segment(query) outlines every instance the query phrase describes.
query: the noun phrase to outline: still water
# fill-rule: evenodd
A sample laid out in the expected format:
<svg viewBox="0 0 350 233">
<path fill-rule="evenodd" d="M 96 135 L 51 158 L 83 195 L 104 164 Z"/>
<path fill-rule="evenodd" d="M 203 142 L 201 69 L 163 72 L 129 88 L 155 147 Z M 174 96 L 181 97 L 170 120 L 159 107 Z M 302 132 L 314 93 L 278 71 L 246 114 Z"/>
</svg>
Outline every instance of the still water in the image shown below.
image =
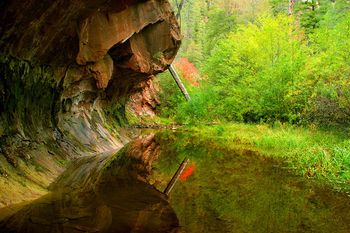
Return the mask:
<svg viewBox="0 0 350 233">
<path fill-rule="evenodd" d="M 214 140 L 205 140 L 185 132 L 174 132 L 164 131 L 144 135 L 137 138 L 117 153 L 83 158 L 73 162 L 62 175 L 50 187 L 50 193 L 25 206 L 15 213 L 0 221 L 0 232 L 120 232 L 235 232 L 239 233 L 252 232 L 318 232 L 339 232 L 350 233 L 350 196 L 335 191 L 326 186 L 296 175 L 291 171 L 283 167 L 283 163 L 259 155 L 255 152 L 238 147 L 234 151 L 223 148 Z M 190 159 L 168 196 L 163 193 L 184 158 Z"/>
</svg>

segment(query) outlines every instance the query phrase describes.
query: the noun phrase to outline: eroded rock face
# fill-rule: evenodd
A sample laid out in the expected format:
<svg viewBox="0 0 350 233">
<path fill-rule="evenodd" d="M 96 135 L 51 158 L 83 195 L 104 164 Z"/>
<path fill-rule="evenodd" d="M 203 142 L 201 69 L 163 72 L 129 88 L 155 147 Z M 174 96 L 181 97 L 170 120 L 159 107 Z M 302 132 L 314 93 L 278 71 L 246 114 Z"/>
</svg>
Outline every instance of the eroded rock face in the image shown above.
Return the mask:
<svg viewBox="0 0 350 233">
<path fill-rule="evenodd" d="M 129 39 L 136 33 L 138 33 L 148 25 L 154 24 L 161 20 L 168 19 L 169 10 L 164 5 L 164 1 L 145 1 L 131 6 L 127 10 L 115 11 L 113 9 L 99 10 L 90 15 L 90 16 L 81 22 L 79 34 L 79 52 L 77 56 L 77 63 L 83 65 L 89 62 L 97 62 L 103 58 L 110 48 Z"/>
<path fill-rule="evenodd" d="M 144 116 L 155 116 L 156 107 L 160 104 L 159 95 L 158 97 L 159 88 L 157 84 L 153 81 L 155 77 L 153 78 L 145 81 L 139 84 L 140 90 L 141 91 L 137 92 L 130 97 L 130 101 L 128 102 L 127 107 L 131 108 L 137 116 L 141 117 Z"/>
<path fill-rule="evenodd" d="M 107 54 L 106 53 L 102 60 L 100 60 L 90 65 L 88 69 L 93 74 L 94 78 L 96 81 L 96 87 L 99 89 L 103 89 L 107 87 L 109 81 L 112 77 L 113 73 L 113 61 L 111 57 Z"/>
<path fill-rule="evenodd" d="M 129 139 L 109 124 L 108 119 L 116 118 L 120 123 L 125 116 L 125 104 L 131 95 L 135 96 L 140 91 L 139 102 L 146 106 L 150 102 L 151 90 L 144 91 L 152 86 L 150 79 L 156 74 L 164 71 L 173 60 L 179 47 L 181 37 L 178 24 L 167 0 L 118 0 L 113 1 L 95 0 L 78 0 L 74 1 L 60 0 L 53 1 L 45 0 L 32 0 L 28 1 L 9 0 L 0 3 L 0 156 L 10 167 L 18 164 L 18 169 L 24 169 L 26 165 L 21 168 L 21 160 L 32 160 L 45 168 L 49 166 L 35 160 L 36 156 L 30 153 L 40 147 L 53 161 L 118 149 Z M 30 172 L 23 172 L 36 183 L 47 185 L 51 179 L 44 182 L 31 177 Z M 12 175 L 7 166 L 0 166 L 0 174 Z M 54 177 L 62 170 L 53 165 L 49 169 Z M 8 203 L 2 203 L 0 194 L 0 206 Z M 141 111 L 152 113 L 150 109 Z M 0 193 L 9 191 L 0 189 Z M 142 100 L 143 96 L 149 100 Z"/>
</svg>

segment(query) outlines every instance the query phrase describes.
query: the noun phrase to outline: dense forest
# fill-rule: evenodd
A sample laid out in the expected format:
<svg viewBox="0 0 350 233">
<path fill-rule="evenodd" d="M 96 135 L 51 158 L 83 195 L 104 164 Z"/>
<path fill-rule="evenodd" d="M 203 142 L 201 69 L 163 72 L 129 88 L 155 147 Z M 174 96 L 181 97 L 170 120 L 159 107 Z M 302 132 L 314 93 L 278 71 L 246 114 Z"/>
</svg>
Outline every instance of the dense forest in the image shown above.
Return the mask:
<svg viewBox="0 0 350 233">
<path fill-rule="evenodd" d="M 225 121 L 265 123 L 286 123 L 304 125 L 312 124 L 326 126 L 347 126 L 350 121 L 350 59 L 350 3 L 344 0 L 331 1 L 321 0 L 294 1 L 280 0 L 254 0 L 238 1 L 234 0 L 222 1 L 176 0 L 174 5 L 181 19 L 181 25 L 184 38 L 177 63 L 177 68 L 187 82 L 192 98 L 192 102 L 186 103 L 170 79 L 160 79 L 162 88 L 167 95 L 162 96 L 164 100 L 160 110 L 164 117 L 175 116 L 174 119 L 179 122 L 202 122 Z"/>
</svg>

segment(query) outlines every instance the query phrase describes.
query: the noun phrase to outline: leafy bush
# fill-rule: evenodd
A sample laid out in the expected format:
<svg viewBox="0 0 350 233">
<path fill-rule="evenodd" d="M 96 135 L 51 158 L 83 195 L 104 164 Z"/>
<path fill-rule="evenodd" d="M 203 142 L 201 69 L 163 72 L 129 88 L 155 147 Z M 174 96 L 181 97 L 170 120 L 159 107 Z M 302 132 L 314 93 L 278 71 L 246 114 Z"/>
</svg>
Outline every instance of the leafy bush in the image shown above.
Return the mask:
<svg viewBox="0 0 350 233">
<path fill-rule="evenodd" d="M 268 121 L 279 119 L 283 121 L 298 121 L 299 114 L 306 104 L 305 98 L 299 95 L 300 91 L 297 84 L 303 81 L 303 77 L 299 75 L 306 61 L 307 48 L 303 43 L 302 31 L 296 27 L 292 18 L 281 15 L 275 18 L 269 17 L 262 17 L 255 23 L 240 27 L 237 32 L 231 34 L 216 47 L 208 61 L 205 70 L 209 77 L 210 86 L 215 90 L 218 108 L 218 112 L 228 120 L 245 121 L 258 121 L 262 119 Z"/>
<path fill-rule="evenodd" d="M 156 109 L 161 117 L 170 118 L 171 118 L 178 113 L 177 112 L 178 106 L 182 104 L 185 100 L 181 92 L 174 81 L 169 72 L 166 72 L 159 75 L 157 81 L 158 81 L 161 88 L 160 95 L 161 102 L 160 106 Z"/>
<path fill-rule="evenodd" d="M 256 19 L 253 23 L 241 24 L 225 37 L 215 40 L 215 45 L 208 55 L 208 59 L 202 61 L 201 76 L 206 78 L 201 81 L 200 88 L 191 90 L 192 101 L 188 103 L 185 102 L 174 84 L 163 83 L 165 107 L 169 113 L 179 121 L 191 122 L 202 121 L 223 121 L 264 122 L 273 123 L 277 121 L 302 124 L 314 123 L 324 125 L 349 125 L 350 117 L 350 21 L 349 6 L 345 7 L 338 2 L 326 11 L 326 6 L 315 28 L 305 36 L 304 28 L 299 23 L 300 18 L 285 15 L 265 16 Z M 184 76 L 191 75 L 189 69 L 183 69 Z"/>
<path fill-rule="evenodd" d="M 308 116 L 310 120 L 318 122 L 322 124 L 348 124 L 350 121 L 350 82 L 349 78 L 350 72 L 350 13 L 340 19 L 334 24 L 333 19 L 329 18 L 323 22 L 323 26 L 316 31 L 311 37 L 312 59 L 310 59 L 308 67 L 305 67 L 305 76 L 314 82 L 314 87 L 312 95 L 309 102 Z"/>
</svg>

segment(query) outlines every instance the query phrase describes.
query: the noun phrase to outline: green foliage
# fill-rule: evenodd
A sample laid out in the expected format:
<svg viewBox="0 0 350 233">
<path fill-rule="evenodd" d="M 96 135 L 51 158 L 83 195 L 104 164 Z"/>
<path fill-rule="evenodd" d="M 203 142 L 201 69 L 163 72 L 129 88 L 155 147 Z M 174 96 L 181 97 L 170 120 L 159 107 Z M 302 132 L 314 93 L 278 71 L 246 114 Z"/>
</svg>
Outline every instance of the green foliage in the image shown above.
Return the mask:
<svg viewBox="0 0 350 233">
<path fill-rule="evenodd" d="M 287 14 L 288 12 L 288 1 L 282 0 L 270 0 L 269 2 L 271 6 L 272 10 L 272 13 L 275 15 L 281 14 L 282 13 Z"/>
<path fill-rule="evenodd" d="M 159 75 L 159 79 L 157 79 L 161 88 L 160 94 L 161 104 L 159 108 L 158 109 L 160 116 L 166 118 L 171 118 L 177 114 L 178 106 L 182 104 L 185 100 L 181 92 L 174 81 L 169 72 L 166 72 Z"/>
<path fill-rule="evenodd" d="M 206 26 L 206 38 L 207 38 L 204 48 L 205 46 L 205 55 L 210 55 L 212 50 L 218 42 L 221 39 L 225 38 L 228 33 L 233 31 L 236 27 L 236 17 L 233 13 L 225 11 L 224 9 L 216 8 L 214 8 L 209 12 L 208 23 Z"/>
<path fill-rule="evenodd" d="M 231 8 L 226 6 L 224 2 L 218 1 L 187 0 L 186 0 L 186 4 L 185 4 L 181 14 L 181 30 L 184 36 L 184 39 L 180 51 L 180 55 L 186 57 L 199 68 L 203 65 L 203 61 L 206 60 L 211 51 L 219 40 L 223 38 L 236 27 L 236 21 L 237 14 Z"/>
<path fill-rule="evenodd" d="M 333 20 L 336 21 L 338 16 L 342 16 L 349 11 L 349 3 L 345 0 L 330 1 L 328 0 L 305 0 L 301 1 L 296 0 L 294 5 L 292 14 L 296 16 L 297 20 L 304 29 L 307 34 L 313 33 L 313 31 L 321 26 L 323 20 L 330 15 L 332 15 Z M 271 7 L 274 14 L 277 15 L 281 13 L 287 14 L 288 12 L 289 1 L 281 0 L 270 0 Z"/>
<path fill-rule="evenodd" d="M 207 13 L 207 6 L 206 2 L 198 0 L 189 0 L 185 5 L 182 11 L 181 24 L 181 30 L 186 40 L 184 40 L 179 53 L 188 58 L 193 62 L 198 65 L 202 63 L 203 57 L 203 48 L 205 41 L 205 24 L 206 24 L 205 20 Z"/>
<path fill-rule="evenodd" d="M 298 114 L 305 105 L 305 98 L 295 95 L 298 91 L 297 84 L 303 81 L 299 74 L 306 61 L 306 53 L 307 49 L 300 38 L 300 31 L 294 26 L 292 18 L 281 15 L 275 18 L 269 17 L 262 17 L 253 24 L 240 27 L 237 32 L 230 34 L 226 39 L 222 40 L 214 50 L 211 57 L 209 58 L 204 71 L 210 77 L 209 82 L 210 86 L 215 94 L 216 116 L 224 116 L 226 120 L 247 121 L 257 121 L 261 120 L 268 121 L 279 119 L 285 121 L 298 121 Z"/>
<path fill-rule="evenodd" d="M 128 122 L 128 120 L 133 118 L 130 116 L 130 112 L 127 111 L 125 105 L 120 103 L 115 103 L 114 105 L 106 107 L 104 110 L 106 117 L 112 119 L 109 121 L 113 123 L 113 127 L 118 128 L 122 126 L 124 126 L 129 123 L 135 123 L 133 122 Z"/>
<path fill-rule="evenodd" d="M 176 116 L 175 118 L 178 122 L 193 123 L 202 121 L 206 122 L 210 122 L 214 120 L 213 115 L 215 112 L 215 103 L 212 98 L 215 93 L 210 88 L 202 88 L 192 92 L 191 95 L 191 102 L 184 102 L 177 106 Z"/>
<path fill-rule="evenodd" d="M 350 94 L 349 90 L 350 84 L 349 80 L 350 68 L 350 64 L 349 60 L 350 54 L 350 13 L 341 18 L 334 24 L 333 18 L 331 17 L 324 21 L 322 26 L 312 35 L 310 40 L 312 44 L 311 46 L 313 53 L 309 61 L 308 65 L 305 69 L 304 74 L 310 81 L 314 82 L 314 87 L 312 95 L 309 101 L 309 107 L 308 116 L 313 120 L 325 124 L 337 123 L 343 125 L 348 124 L 350 117 L 349 107 L 350 105 Z"/>
<path fill-rule="evenodd" d="M 349 3 L 338 1 L 331 8 L 321 1 L 318 11 L 324 6 L 322 16 L 318 20 L 317 27 L 313 27 L 306 37 L 303 28 L 298 25 L 299 18 L 285 15 L 265 16 L 256 19 L 253 23 L 241 24 L 229 29 L 233 31 L 223 38 L 218 37 L 207 41 L 207 45 L 210 50 L 207 55 L 208 59 L 202 61 L 201 70 L 203 76 L 208 78 L 202 82 L 201 87 L 191 92 L 192 98 L 190 103 L 180 102 L 174 97 L 166 97 L 173 100 L 169 103 L 168 108 L 175 109 L 172 113 L 178 121 L 188 122 L 209 121 L 227 121 L 266 122 L 273 123 L 277 121 L 303 124 L 314 123 L 326 125 L 348 125 L 350 121 L 350 83 L 349 79 L 350 69 L 350 13 L 344 9 L 349 8 Z M 167 88 L 165 83 L 161 88 Z M 209 45 L 213 41 L 215 45 Z M 166 91 L 168 95 L 173 93 Z M 224 14 L 219 11 L 218 15 Z"/>
<path fill-rule="evenodd" d="M 315 28 L 318 28 L 320 20 L 321 20 L 324 12 L 327 6 L 325 6 L 328 2 L 327 3 L 323 1 L 321 4 L 318 1 L 314 0 L 307 0 L 305 1 L 297 2 L 295 8 L 294 12 L 300 12 L 300 23 L 302 27 L 304 27 L 305 30 L 307 34 L 311 33 Z"/>
</svg>

